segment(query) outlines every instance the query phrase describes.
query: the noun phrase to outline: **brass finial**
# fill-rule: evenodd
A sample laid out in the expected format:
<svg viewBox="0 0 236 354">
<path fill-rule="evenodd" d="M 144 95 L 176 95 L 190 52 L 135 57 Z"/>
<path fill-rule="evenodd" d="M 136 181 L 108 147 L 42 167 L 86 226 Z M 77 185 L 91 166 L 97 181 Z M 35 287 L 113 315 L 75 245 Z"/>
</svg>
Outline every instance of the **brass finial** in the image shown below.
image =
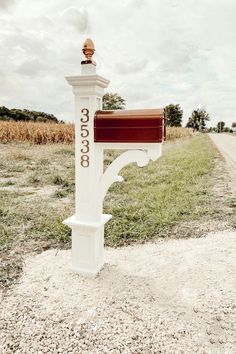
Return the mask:
<svg viewBox="0 0 236 354">
<path fill-rule="evenodd" d="M 82 61 L 81 64 L 92 64 L 96 65 L 96 64 L 92 59 L 93 53 L 94 55 L 95 49 L 94 44 L 92 40 L 88 38 L 85 42 L 84 42 L 82 51 L 86 58 L 86 60 Z"/>
</svg>

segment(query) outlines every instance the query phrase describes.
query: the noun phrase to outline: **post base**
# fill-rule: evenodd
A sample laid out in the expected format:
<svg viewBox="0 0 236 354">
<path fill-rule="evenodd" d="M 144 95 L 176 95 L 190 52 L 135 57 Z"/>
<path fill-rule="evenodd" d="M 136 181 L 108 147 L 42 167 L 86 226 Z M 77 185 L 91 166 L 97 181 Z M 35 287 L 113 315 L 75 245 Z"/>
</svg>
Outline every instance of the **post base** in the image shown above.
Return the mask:
<svg viewBox="0 0 236 354">
<path fill-rule="evenodd" d="M 62 223 L 69 226 L 72 230 L 72 270 L 80 274 L 94 276 L 100 271 L 104 264 L 104 226 L 106 222 L 110 220 L 112 216 L 108 214 L 102 214 L 100 222 L 85 222 L 76 220 L 75 215 L 71 216 Z"/>
</svg>

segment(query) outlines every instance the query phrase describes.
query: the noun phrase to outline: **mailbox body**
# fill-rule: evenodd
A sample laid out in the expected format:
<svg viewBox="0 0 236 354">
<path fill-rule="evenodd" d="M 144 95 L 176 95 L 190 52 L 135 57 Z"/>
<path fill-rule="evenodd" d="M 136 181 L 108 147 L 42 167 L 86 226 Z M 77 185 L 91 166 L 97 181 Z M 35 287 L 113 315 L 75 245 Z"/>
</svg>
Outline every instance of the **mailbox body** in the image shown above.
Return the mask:
<svg viewBox="0 0 236 354">
<path fill-rule="evenodd" d="M 164 109 L 147 109 L 145 110 L 127 110 L 105 111 L 96 111 L 94 119 L 94 141 L 97 142 L 124 143 L 161 143 L 165 138 L 165 134 Z"/>
</svg>

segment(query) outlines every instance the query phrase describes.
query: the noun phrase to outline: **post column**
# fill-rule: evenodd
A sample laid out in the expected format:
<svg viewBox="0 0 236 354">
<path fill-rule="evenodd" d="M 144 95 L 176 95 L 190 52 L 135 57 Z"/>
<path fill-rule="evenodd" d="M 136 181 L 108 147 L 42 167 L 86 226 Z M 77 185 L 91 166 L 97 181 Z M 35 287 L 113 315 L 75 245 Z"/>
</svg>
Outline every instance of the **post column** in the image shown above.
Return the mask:
<svg viewBox="0 0 236 354">
<path fill-rule="evenodd" d="M 104 94 L 104 89 L 109 85 L 109 81 L 101 76 L 96 74 L 96 63 L 92 60 L 92 56 L 95 50 L 93 43 L 89 38 L 84 42 L 83 52 L 87 59 L 81 62 L 81 76 L 66 77 L 66 79 L 72 87 L 75 98 L 75 214 L 71 217 L 65 220 L 64 223 L 72 228 L 72 269 L 79 273 L 95 275 L 100 270 L 104 263 L 104 225 L 111 217 L 111 215 L 102 214 L 101 180 L 103 173 L 103 149 L 97 146 L 94 142 L 94 115 L 95 111 L 102 108 L 102 97 Z"/>
</svg>

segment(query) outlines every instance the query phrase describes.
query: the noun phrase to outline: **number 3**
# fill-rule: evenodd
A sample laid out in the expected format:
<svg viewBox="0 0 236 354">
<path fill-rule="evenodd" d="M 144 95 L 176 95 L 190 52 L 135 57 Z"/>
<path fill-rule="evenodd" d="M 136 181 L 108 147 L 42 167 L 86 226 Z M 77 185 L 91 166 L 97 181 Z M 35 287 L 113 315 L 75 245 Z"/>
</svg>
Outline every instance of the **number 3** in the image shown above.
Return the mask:
<svg viewBox="0 0 236 354">
<path fill-rule="evenodd" d="M 83 113 L 84 117 L 83 117 L 79 120 L 83 123 L 87 123 L 89 120 L 89 110 L 85 108 L 80 111 Z"/>
<path fill-rule="evenodd" d="M 82 149 L 81 148 L 81 153 L 85 154 L 89 152 L 89 141 L 87 140 L 82 140 L 82 144 L 84 145 Z"/>
</svg>

